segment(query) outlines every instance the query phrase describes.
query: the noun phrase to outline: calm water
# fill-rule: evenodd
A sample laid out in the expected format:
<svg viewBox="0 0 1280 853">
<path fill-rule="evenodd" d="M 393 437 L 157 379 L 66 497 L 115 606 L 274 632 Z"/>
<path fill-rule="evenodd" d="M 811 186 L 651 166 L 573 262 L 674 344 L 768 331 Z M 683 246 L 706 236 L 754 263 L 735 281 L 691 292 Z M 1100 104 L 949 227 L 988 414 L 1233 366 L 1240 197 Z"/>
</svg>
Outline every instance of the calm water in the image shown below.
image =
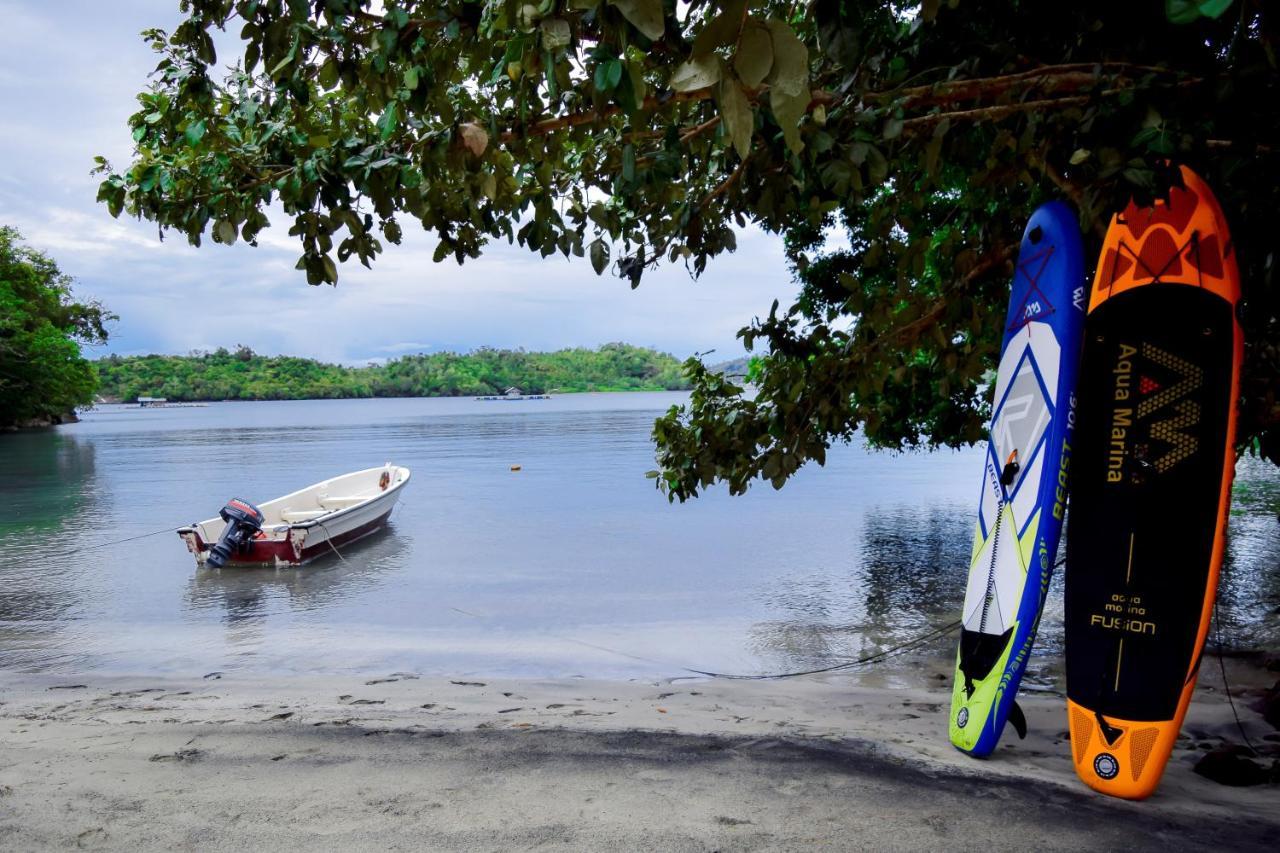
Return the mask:
<svg viewBox="0 0 1280 853">
<path fill-rule="evenodd" d="M 735 499 L 718 490 L 685 506 L 670 506 L 642 475 L 655 464 L 648 434 L 653 418 L 683 394 L 602 394 L 513 403 L 450 399 L 235 403 L 157 410 L 105 407 L 57 430 L 0 436 L 0 669 L 65 673 L 377 672 L 616 677 L 679 675 L 681 665 L 740 673 L 826 665 L 877 650 L 958 618 L 981 458 L 978 452 L 896 455 L 840 447 L 824 468 L 808 468 L 779 494 L 766 486 Z M 408 466 L 415 474 L 387 531 L 301 569 L 199 571 L 172 532 L 107 547 L 98 545 L 211 516 L 231 495 L 261 501 L 330 476 L 389 461 Z M 1229 561 L 1223 583 L 1223 616 L 1228 638 L 1251 645 L 1280 640 L 1280 478 L 1269 467 L 1246 460 L 1238 471 Z M 1055 578 L 1032 680 L 1046 678 L 1061 652 L 1061 593 Z M 951 654 L 949 641 L 933 646 L 938 657 Z"/>
</svg>

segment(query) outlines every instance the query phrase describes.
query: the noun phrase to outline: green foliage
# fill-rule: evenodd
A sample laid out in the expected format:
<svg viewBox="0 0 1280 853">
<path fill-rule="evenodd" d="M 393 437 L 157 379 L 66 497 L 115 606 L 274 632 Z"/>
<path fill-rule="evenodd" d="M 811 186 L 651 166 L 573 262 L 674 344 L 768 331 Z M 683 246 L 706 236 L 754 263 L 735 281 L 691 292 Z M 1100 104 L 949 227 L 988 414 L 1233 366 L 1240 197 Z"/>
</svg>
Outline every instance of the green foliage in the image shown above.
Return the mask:
<svg viewBox="0 0 1280 853">
<path fill-rule="evenodd" d="M 183 0 L 186 19 L 174 32 L 146 34 L 161 62 L 130 123 L 137 146 L 134 161 L 121 171 L 100 160 L 100 197 L 114 216 L 126 212 L 202 241 L 256 240 L 272 204 L 286 211 L 309 283 L 334 282 L 349 257 L 369 264 L 412 218 L 439 240 L 435 259 L 475 257 L 495 237 L 540 254 L 586 255 L 598 273 L 610 269 L 635 287 L 657 262 L 683 262 L 694 275 L 735 244 L 734 229 L 748 223 L 785 236 L 801 298 L 742 331 L 743 342 L 762 351 L 752 364 L 753 394 L 692 364 L 693 402 L 656 425 L 661 487 L 681 501 L 720 479 L 739 492 L 758 477 L 780 486 L 791 472 L 859 431 L 880 446 L 955 445 L 980 438 L 1018 233 L 1031 210 L 1050 196 L 1071 199 L 1093 251 L 1108 220 L 1132 195 L 1146 201 L 1168 190 L 1170 159 L 1192 165 L 1216 190 L 1231 222 L 1245 283 L 1246 360 L 1241 441 L 1280 461 L 1280 353 L 1272 212 L 1280 206 L 1280 86 L 1276 9 L 1258 0 L 1086 0 L 1057 4 L 987 0 L 817 0 L 807 5 L 774 0 L 541 0 L 453 0 L 373 4 L 370 0 Z M 226 79 L 214 79 L 212 29 L 237 26 L 244 51 Z M 824 249 L 833 232 L 848 248 Z"/>
<path fill-rule="evenodd" d="M 59 418 L 92 401 L 97 380 L 91 366 L 81 355 L 79 342 L 95 344 L 106 342 L 105 322 L 115 318 L 95 302 L 75 302 L 71 291 L 72 281 L 48 256 L 21 243 L 21 235 L 13 228 L 0 226 L 0 428 L 35 421 Z"/>
<path fill-rule="evenodd" d="M 246 347 L 182 356 L 155 355 L 127 357 L 113 355 L 95 362 L 103 395 L 130 402 L 141 396 L 160 396 L 174 401 L 320 399 L 378 397 L 469 396 L 501 394 L 514 385 L 526 393 L 653 390 L 673 390 L 688 387 L 677 360 L 666 354 L 615 342 L 593 349 L 580 348 L 541 353 L 483 348 L 464 355 L 451 352 L 405 356 L 381 365 L 347 367 L 287 356 L 262 357 Z"/>
<path fill-rule="evenodd" d="M 721 480 L 738 494 L 758 477 L 779 488 L 804 462 L 823 462 L 830 445 L 861 432 L 872 445 L 895 448 L 966 444 L 982 439 L 989 416 L 989 383 L 998 355 L 1010 277 L 1022 226 L 1038 203 L 1064 194 L 1078 206 L 1088 255 L 1095 258 L 1110 215 L 1132 196 L 1150 201 L 1177 179 L 1167 160 L 1189 163 L 1213 184 L 1231 222 L 1245 287 L 1242 320 L 1247 338 L 1239 445 L 1280 463 L 1280 289 L 1277 285 L 1272 211 L 1280 201 L 1280 88 L 1273 32 L 1260 4 L 1241 4 L 1238 19 L 1213 21 L 1215 5 L 1190 25 L 1166 23 L 1143 4 L 965 4 L 961 15 L 928 3 L 911 23 L 872 10 L 879 4 L 819 3 L 813 6 L 819 37 L 831 62 L 824 86 L 837 90 L 864 87 L 852 115 L 839 105 L 827 110 L 825 126 L 807 138 L 806 201 L 826 214 L 785 224 L 788 255 L 802 292 L 790 309 L 774 309 L 740 333 L 748 349 L 764 350 L 749 372 L 751 392 L 691 361 L 686 368 L 695 388 L 688 408 L 675 408 L 656 424 L 660 487 L 680 501 Z"/>
<path fill-rule="evenodd" d="M 197 246 L 208 233 L 217 243 L 255 242 L 273 202 L 285 210 L 302 250 L 298 264 L 312 284 L 337 281 L 339 264 L 353 257 L 368 266 L 388 243 L 400 243 L 403 218 L 416 219 L 439 239 L 436 260 L 474 258 L 491 238 L 505 238 L 540 254 L 582 255 L 594 239 L 597 265 L 613 243 L 619 272 L 636 285 L 646 268 L 665 258 L 687 260 L 700 272 L 709 257 L 734 246 L 729 208 L 715 191 L 752 145 L 781 132 L 796 150 L 802 144 L 796 128 L 810 101 L 807 46 L 786 19 L 791 4 L 729 2 L 723 10 L 699 0 L 679 18 L 670 0 L 548 0 L 530 5 L 505 0 L 387 3 L 379 14 L 370 0 L 306 3 L 271 0 L 182 0 L 187 19 L 171 33 L 151 29 L 143 35 L 160 57 L 150 90 L 137 96 L 141 108 L 130 119 L 137 156 L 122 172 L 99 157 L 100 197 L 114 217 L 126 212 L 178 231 Z M 216 79 L 212 30 L 235 26 L 244 48 L 226 79 Z M 771 182 L 781 188 L 789 179 L 780 173 Z M 701 126 L 692 139 L 680 129 Z"/>
</svg>

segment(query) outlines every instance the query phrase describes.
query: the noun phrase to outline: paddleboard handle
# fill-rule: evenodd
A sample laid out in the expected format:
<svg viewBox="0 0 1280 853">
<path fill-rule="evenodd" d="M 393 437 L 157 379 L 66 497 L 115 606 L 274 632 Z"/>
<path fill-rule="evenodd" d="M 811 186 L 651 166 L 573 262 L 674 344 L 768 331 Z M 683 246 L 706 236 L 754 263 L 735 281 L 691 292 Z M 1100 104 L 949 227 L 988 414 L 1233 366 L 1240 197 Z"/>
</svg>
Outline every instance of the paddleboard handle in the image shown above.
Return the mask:
<svg viewBox="0 0 1280 853">
<path fill-rule="evenodd" d="M 1010 454 L 1006 462 L 1000 477 L 1001 485 L 1005 487 L 1012 485 L 1020 469 L 1020 465 L 1017 461 L 1017 451 L 1015 448 Z"/>
</svg>

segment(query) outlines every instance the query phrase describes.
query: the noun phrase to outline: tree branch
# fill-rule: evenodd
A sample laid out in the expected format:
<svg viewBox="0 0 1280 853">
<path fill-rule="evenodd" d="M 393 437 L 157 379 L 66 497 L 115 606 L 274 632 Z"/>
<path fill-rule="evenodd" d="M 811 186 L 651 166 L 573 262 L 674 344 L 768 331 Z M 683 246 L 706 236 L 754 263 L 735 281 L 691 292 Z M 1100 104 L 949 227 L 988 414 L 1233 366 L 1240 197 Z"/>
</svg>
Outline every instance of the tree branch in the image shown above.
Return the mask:
<svg viewBox="0 0 1280 853">
<path fill-rule="evenodd" d="M 1090 97 L 1086 95 L 1030 101 L 965 110 L 935 113 L 903 121 L 903 132 L 930 127 L 945 119 L 960 121 L 978 121 L 999 119 L 1016 113 L 1033 111 L 1046 108 L 1082 105 L 1089 103 Z"/>
<path fill-rule="evenodd" d="M 903 107 L 940 106 L 966 100 L 999 96 L 1023 84 L 1033 84 L 1054 93 L 1077 91 L 1093 87 L 1106 78 L 1097 69 L 1150 73 L 1180 74 L 1169 69 L 1120 63 L 1079 64 L 1048 66 L 1014 74 L 966 80 L 894 91 L 863 93 L 862 100 L 880 101 L 899 98 Z M 948 112 L 908 120 L 903 127 L 931 125 L 944 118 L 981 120 L 1049 106 L 1066 106 L 1087 103 L 1088 96 L 1075 96 Z M 506 130 L 498 136 L 498 142 L 512 142 L 523 138 L 545 135 L 561 130 L 605 120 L 622 113 L 616 105 L 600 110 L 591 110 L 538 122 L 523 130 Z M 672 103 L 707 100 L 714 97 L 714 86 L 703 89 L 676 93 L 664 98 L 649 95 L 641 108 L 648 113 Z M 849 99 L 826 91 L 815 91 L 809 109 L 836 103 Z M 769 89 L 766 85 L 746 94 L 754 101 Z M 701 132 L 715 124 L 705 123 L 694 129 Z M 1197 77 L 1184 82 L 1199 82 Z M 1114 87 L 1103 94 L 1116 92 Z M 1108 82 L 1120 82 L 1119 77 Z"/>
<path fill-rule="evenodd" d="M 921 316 L 881 335 L 860 348 L 863 356 L 869 354 L 884 344 L 896 341 L 935 322 L 942 313 L 948 302 L 948 295 L 943 295 Z M 950 290 L 955 290 L 969 285 L 978 278 L 1015 257 L 1018 247 L 1010 245 L 992 251 L 959 280 Z"/>
<path fill-rule="evenodd" d="M 992 77 L 966 79 L 865 95 L 863 98 L 877 100 L 902 99 L 902 106 L 914 106 L 945 103 L 999 95 L 1022 84 L 1030 83 L 1044 86 L 1055 92 L 1077 90 L 1095 85 L 1104 78 L 1106 69 L 1118 72 L 1117 77 L 1124 72 L 1175 74 L 1180 73 L 1170 69 L 1124 63 L 1075 63 L 1039 67 L 1023 72 Z"/>
<path fill-rule="evenodd" d="M 750 158 L 750 154 L 741 160 L 738 165 L 728 178 L 723 181 L 704 197 L 700 203 L 698 208 L 704 208 L 718 197 L 722 195 L 730 189 L 741 177 Z"/>
<path fill-rule="evenodd" d="M 1242 147 L 1247 150 L 1251 146 L 1256 153 L 1265 154 L 1270 153 L 1274 150 L 1274 146 L 1269 144 L 1259 143 L 1252 146 L 1246 143 L 1242 144 L 1233 140 L 1219 139 L 1205 139 L 1205 146 L 1211 149 L 1228 149 L 1238 147 Z"/>
<path fill-rule="evenodd" d="M 507 130 L 499 134 L 498 141 L 504 143 L 517 141 L 526 138 L 546 135 L 561 130 L 598 122 L 618 115 L 623 111 L 616 104 L 601 110 L 593 109 L 556 118 L 539 121 L 523 130 Z M 708 88 L 689 92 L 678 92 L 664 99 L 654 96 L 645 97 L 642 107 L 644 111 L 652 112 L 668 104 L 709 99 L 713 97 L 712 88 Z"/>
<path fill-rule="evenodd" d="M 710 129 L 715 128 L 721 121 L 721 116 L 717 115 L 711 119 L 696 126 L 687 131 L 680 136 L 680 143 L 686 143 Z"/>
</svg>

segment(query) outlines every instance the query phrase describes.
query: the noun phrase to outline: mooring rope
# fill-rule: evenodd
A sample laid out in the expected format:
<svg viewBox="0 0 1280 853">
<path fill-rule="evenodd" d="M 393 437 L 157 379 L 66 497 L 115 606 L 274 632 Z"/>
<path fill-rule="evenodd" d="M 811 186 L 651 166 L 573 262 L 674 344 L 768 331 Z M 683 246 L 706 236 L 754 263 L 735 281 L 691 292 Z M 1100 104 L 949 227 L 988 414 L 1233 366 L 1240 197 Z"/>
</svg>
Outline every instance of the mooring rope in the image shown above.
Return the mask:
<svg viewBox="0 0 1280 853">
<path fill-rule="evenodd" d="M 94 544 L 75 549 L 67 553 L 76 553 L 87 550 L 112 546 L 142 539 L 162 534 L 174 532 L 179 528 L 167 527 L 163 529 L 126 538 L 118 540 Z"/>
<path fill-rule="evenodd" d="M 728 674 L 685 667 L 686 671 L 713 678 L 740 680 L 772 680 L 841 671 L 864 665 L 880 662 L 921 648 L 933 641 L 949 635 L 962 625 L 961 620 L 956 620 L 885 650 L 857 659 L 825 667 L 801 671 L 766 674 Z"/>
<path fill-rule="evenodd" d="M 1235 705 L 1225 667 L 1223 656 L 1222 627 L 1220 618 L 1217 598 L 1215 596 L 1214 605 L 1214 619 L 1216 654 L 1219 664 L 1225 692 L 1237 727 L 1246 746 L 1258 756 L 1258 751 L 1251 742 L 1244 728 Z"/>
<path fill-rule="evenodd" d="M 347 562 L 345 557 L 341 553 L 334 544 L 332 540 L 332 536 L 323 522 L 317 520 L 316 524 L 324 530 L 326 535 L 326 542 L 329 546 L 342 562 Z"/>
</svg>

